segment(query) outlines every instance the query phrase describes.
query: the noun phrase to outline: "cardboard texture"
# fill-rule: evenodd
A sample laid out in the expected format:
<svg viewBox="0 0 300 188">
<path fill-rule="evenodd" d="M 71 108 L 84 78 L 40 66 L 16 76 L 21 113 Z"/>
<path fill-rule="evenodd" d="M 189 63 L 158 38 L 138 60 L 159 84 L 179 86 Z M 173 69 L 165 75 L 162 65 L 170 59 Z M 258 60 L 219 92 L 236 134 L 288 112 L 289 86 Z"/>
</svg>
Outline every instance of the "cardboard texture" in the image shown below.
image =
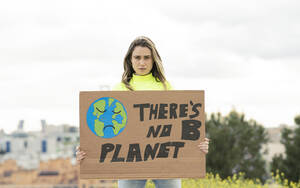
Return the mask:
<svg viewBox="0 0 300 188">
<path fill-rule="evenodd" d="M 201 152 L 198 146 L 200 142 L 204 141 L 205 131 L 204 91 L 193 91 L 100 91 L 80 92 L 80 148 L 87 153 L 86 158 L 80 163 L 80 178 L 85 179 L 152 179 L 187 178 L 200 178 L 205 177 L 206 169 L 205 164 L 205 154 Z"/>
</svg>

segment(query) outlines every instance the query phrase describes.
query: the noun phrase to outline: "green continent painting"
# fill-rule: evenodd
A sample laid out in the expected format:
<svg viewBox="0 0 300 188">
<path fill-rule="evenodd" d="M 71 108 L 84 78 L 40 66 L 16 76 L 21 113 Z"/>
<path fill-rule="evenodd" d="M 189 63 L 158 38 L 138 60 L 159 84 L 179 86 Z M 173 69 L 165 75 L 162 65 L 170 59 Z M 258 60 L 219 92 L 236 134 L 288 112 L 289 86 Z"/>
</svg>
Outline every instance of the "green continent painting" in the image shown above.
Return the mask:
<svg viewBox="0 0 300 188">
<path fill-rule="evenodd" d="M 99 99 L 98 99 L 91 104 L 88 110 L 86 118 L 88 126 L 93 133 L 98 136 L 104 138 L 112 138 L 120 134 L 124 129 L 127 123 L 127 113 L 125 108 L 123 104 L 119 101 L 118 100 L 111 97 L 104 97 Z"/>
</svg>

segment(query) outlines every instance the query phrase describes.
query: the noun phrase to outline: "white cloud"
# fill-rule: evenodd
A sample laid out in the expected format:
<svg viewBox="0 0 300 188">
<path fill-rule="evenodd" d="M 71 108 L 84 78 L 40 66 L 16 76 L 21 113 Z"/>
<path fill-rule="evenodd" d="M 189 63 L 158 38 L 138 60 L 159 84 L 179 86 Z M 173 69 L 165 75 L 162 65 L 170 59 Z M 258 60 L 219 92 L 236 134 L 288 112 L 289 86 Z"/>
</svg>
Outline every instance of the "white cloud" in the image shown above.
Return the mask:
<svg viewBox="0 0 300 188">
<path fill-rule="evenodd" d="M 39 128 L 39 119 L 45 119 L 50 123 L 69 123 L 78 125 L 78 92 L 84 90 L 98 90 L 100 85 L 112 85 L 120 81 L 122 72 L 122 61 L 130 43 L 136 36 L 143 35 L 149 36 L 155 43 L 162 57 L 168 79 L 178 89 L 206 89 L 207 105 L 208 112 L 220 111 L 226 113 L 234 107 L 254 119 L 267 126 L 275 126 L 281 123 L 293 124 L 293 118 L 298 112 L 300 91 L 297 84 L 300 79 L 299 47 L 300 49 L 299 1 L 284 1 L 280 0 L 270 1 L 156 1 L 146 2 L 136 1 L 84 1 L 39 1 L 35 0 L 23 1 L 15 1 L 0 2 L 0 87 L 1 93 L 0 104 L 0 127 L 12 132 L 19 119 L 25 119 L 29 128 L 35 129 Z"/>
</svg>

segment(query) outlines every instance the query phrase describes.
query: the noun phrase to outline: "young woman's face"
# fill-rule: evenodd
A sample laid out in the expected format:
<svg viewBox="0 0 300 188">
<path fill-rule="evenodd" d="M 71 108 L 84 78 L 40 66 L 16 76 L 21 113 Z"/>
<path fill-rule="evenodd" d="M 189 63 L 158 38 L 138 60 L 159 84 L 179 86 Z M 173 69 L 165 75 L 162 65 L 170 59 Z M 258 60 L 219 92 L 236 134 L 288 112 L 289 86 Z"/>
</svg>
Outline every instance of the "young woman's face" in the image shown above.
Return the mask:
<svg viewBox="0 0 300 188">
<path fill-rule="evenodd" d="M 136 75 L 146 75 L 150 73 L 152 69 L 153 65 L 153 60 L 150 49 L 146 47 L 136 46 L 133 51 L 131 59 L 132 65 Z"/>
</svg>

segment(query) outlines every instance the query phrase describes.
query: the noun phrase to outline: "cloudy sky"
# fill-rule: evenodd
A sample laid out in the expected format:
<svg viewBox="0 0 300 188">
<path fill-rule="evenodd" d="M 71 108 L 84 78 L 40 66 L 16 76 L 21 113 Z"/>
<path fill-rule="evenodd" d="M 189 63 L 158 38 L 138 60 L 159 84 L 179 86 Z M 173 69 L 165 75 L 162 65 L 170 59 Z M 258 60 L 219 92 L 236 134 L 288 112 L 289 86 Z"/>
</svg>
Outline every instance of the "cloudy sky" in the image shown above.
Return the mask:
<svg viewBox="0 0 300 188">
<path fill-rule="evenodd" d="M 49 1 L 31 0 L 12 0 L 0 2 L 0 128 L 8 132 L 15 130 L 20 119 L 25 119 L 25 130 L 40 130 L 40 119 L 46 119 L 47 123 L 56 125 L 65 123 L 79 126 L 79 91 L 100 90 L 104 85 L 112 86 L 120 81 L 122 72 L 122 61 L 131 41 L 136 37 L 142 35 L 148 36 L 154 41 L 163 60 L 167 78 L 176 89 L 198 89 L 206 91 L 206 113 L 221 112 L 224 116 L 233 109 L 246 114 L 246 119 L 254 119 L 266 127 L 273 127 L 283 124 L 294 125 L 293 119 L 300 111 L 300 0 L 254 0 L 240 1 L 236 0 L 184 1 L 167 0 L 161 1 L 103 1 L 53 0 Z"/>
</svg>

